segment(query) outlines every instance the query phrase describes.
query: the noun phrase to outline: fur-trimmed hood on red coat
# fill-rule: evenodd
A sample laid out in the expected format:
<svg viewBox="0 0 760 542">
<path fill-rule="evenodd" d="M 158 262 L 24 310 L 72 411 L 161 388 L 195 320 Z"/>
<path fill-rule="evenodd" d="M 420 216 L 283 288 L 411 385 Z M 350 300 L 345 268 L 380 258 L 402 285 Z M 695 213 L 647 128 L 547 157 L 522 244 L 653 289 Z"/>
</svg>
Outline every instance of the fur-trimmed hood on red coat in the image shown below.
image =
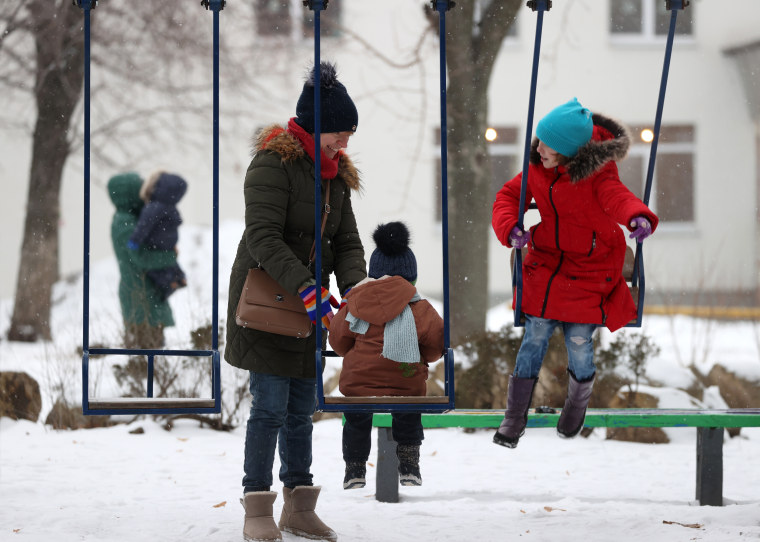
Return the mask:
<svg viewBox="0 0 760 542">
<path fill-rule="evenodd" d="M 618 121 L 597 113 L 592 115 L 593 123 L 593 132 L 591 140 L 580 148 L 577 154 L 571 158 L 564 166 L 572 182 L 576 183 L 588 177 L 601 168 L 608 162 L 613 161 L 617 162 L 625 158 L 631 145 L 631 137 L 630 132 L 624 124 Z M 541 165 L 540 155 L 537 150 L 539 139 L 534 137 L 531 148 L 530 161 L 533 165 Z"/>
</svg>

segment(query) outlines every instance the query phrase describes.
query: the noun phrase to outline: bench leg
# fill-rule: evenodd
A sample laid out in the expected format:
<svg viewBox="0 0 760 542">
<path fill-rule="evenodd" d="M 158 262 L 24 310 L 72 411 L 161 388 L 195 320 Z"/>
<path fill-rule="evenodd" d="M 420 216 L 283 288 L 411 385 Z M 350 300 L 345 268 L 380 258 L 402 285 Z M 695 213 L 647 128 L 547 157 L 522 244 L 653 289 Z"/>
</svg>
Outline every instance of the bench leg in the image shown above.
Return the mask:
<svg viewBox="0 0 760 542">
<path fill-rule="evenodd" d="M 376 500 L 382 502 L 395 503 L 399 502 L 398 461 L 396 454 L 396 443 L 392 437 L 392 428 L 378 427 L 378 442 L 376 478 Z"/>
<path fill-rule="evenodd" d="M 723 506 L 723 501 L 722 489 L 723 485 L 723 457 L 722 452 L 724 429 L 719 428 L 697 427 L 697 462 L 696 485 L 696 497 L 700 505 Z"/>
</svg>

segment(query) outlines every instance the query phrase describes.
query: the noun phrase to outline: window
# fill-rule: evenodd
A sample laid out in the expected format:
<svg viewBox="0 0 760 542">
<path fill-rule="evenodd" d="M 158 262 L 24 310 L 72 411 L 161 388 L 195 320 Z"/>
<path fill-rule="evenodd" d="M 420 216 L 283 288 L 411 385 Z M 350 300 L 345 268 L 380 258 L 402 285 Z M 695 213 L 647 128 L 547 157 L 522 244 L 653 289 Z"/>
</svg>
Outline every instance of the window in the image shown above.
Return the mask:
<svg viewBox="0 0 760 542">
<path fill-rule="evenodd" d="M 488 129 L 486 136 L 491 169 L 491 185 L 490 194 L 492 201 L 504 184 L 518 173 L 522 166 L 523 149 L 518 143 L 518 128 L 506 126 L 496 126 Z M 435 188 L 437 202 L 435 216 L 437 221 L 442 220 L 441 195 L 441 180 L 440 139 L 440 129 L 436 129 L 435 137 L 437 157 L 435 164 L 435 173 L 436 177 Z"/>
<path fill-rule="evenodd" d="M 339 33 L 341 9 L 342 4 L 341 0 L 329 0 L 327 9 L 322 11 L 320 15 L 320 35 L 323 37 L 337 37 Z M 307 8 L 302 8 L 302 28 L 304 37 L 314 37 L 314 12 Z"/>
<path fill-rule="evenodd" d="M 651 190 L 649 206 L 657 214 L 661 221 L 673 224 L 688 224 L 694 222 L 694 157 L 695 151 L 693 126 L 661 126 Z M 644 126 L 631 126 L 633 139 L 631 148 L 627 158 L 618 163 L 620 177 L 623 183 L 639 198 L 643 200 L 651 146 L 643 140 L 647 130 L 651 133 L 651 128 Z"/>
<path fill-rule="evenodd" d="M 610 32 L 613 37 L 641 41 L 653 40 L 667 36 L 669 30 L 671 15 L 663 0 L 609 0 L 610 16 Z M 675 34 L 690 37 L 693 33 L 693 7 L 689 5 L 686 9 L 677 11 Z"/>
<path fill-rule="evenodd" d="M 287 37 L 291 36 L 295 39 L 313 37 L 314 33 L 314 12 L 303 5 L 302 0 L 254 0 L 254 5 L 257 35 L 268 37 L 280 36 Z M 320 14 L 320 33 L 322 37 L 335 37 L 339 35 L 342 6 L 342 0 L 328 0 L 327 9 L 322 10 Z"/>
<path fill-rule="evenodd" d="M 291 34 L 290 1 L 291 0 L 256 0 L 255 5 L 255 16 L 257 34 L 261 36 L 275 36 L 280 35 L 287 36 Z"/>
</svg>

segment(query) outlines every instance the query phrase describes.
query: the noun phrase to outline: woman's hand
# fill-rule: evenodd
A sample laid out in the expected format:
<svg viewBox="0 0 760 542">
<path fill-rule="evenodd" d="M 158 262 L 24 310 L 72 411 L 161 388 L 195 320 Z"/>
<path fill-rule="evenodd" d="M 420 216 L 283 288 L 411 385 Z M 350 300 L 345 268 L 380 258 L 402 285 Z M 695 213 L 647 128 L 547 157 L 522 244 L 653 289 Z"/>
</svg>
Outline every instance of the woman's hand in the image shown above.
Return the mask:
<svg viewBox="0 0 760 542">
<path fill-rule="evenodd" d="M 317 302 L 321 303 L 321 320 L 323 328 L 329 329 L 330 323 L 334 315 L 331 306 L 336 308 L 340 307 L 338 301 L 331 295 L 329 291 L 323 287 L 321 289 L 321 295 L 319 301 L 317 299 L 316 286 L 314 285 L 299 289 L 298 293 L 303 301 L 309 317 L 312 322 L 316 325 L 316 312 Z"/>
</svg>

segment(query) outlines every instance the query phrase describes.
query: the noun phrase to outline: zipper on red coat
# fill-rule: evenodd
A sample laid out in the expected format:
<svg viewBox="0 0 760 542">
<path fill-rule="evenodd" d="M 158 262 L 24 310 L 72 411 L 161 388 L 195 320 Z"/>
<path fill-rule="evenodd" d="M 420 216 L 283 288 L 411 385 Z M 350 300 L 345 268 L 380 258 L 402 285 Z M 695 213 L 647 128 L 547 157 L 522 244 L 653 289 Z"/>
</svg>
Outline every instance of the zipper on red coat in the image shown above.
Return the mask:
<svg viewBox="0 0 760 542">
<path fill-rule="evenodd" d="M 592 232 L 592 241 L 591 248 L 587 255 L 589 257 L 591 256 L 596 246 L 596 231 Z"/>
<path fill-rule="evenodd" d="M 560 259 L 558 264 L 549 279 L 546 289 L 542 307 L 541 312 L 541 318 L 544 318 L 545 312 L 547 307 L 549 294 L 553 281 L 559 272 L 564 258 L 564 252 L 560 252 Z"/>
<path fill-rule="evenodd" d="M 562 175 L 555 169 L 557 176 L 551 184 L 549 188 L 549 200 L 555 215 L 555 243 L 560 253 L 560 259 L 558 264 L 549 279 L 545 292 L 541 313 L 541 317 L 543 318 L 547 307 L 550 290 L 554 279 L 559 272 L 564 258 L 564 253 L 561 249 L 559 243 L 559 215 L 553 200 L 553 187 Z"/>
</svg>

